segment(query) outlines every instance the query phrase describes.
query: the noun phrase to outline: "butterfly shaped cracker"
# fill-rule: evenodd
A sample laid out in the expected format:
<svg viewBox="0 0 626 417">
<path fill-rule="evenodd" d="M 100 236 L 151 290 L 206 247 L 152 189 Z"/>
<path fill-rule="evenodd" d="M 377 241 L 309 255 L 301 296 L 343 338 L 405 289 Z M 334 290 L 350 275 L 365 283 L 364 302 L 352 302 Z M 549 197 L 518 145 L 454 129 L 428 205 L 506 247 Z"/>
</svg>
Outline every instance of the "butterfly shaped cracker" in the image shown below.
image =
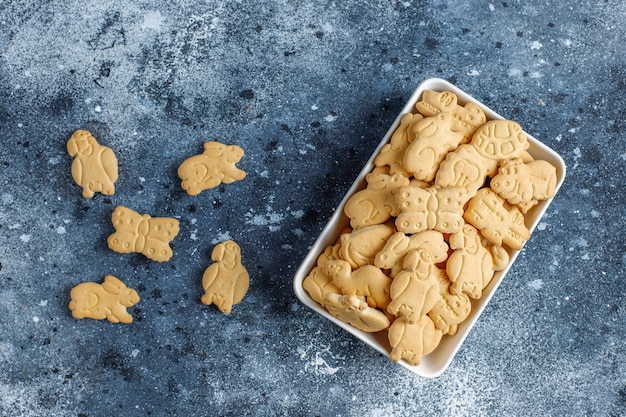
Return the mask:
<svg viewBox="0 0 626 417">
<path fill-rule="evenodd" d="M 464 226 L 463 208 L 469 197 L 464 189 L 460 187 L 434 188 L 428 188 L 424 189 L 412 186 L 399 187 L 396 196 L 396 201 L 402 212 L 396 219 L 396 226 L 398 230 L 407 233 L 416 233 L 426 230 L 436 230 L 443 233 L 456 233 Z"/>
<path fill-rule="evenodd" d="M 160 262 L 168 261 L 172 257 L 173 252 L 169 244 L 179 232 L 179 221 L 173 218 L 157 217 L 152 217 L 146 213 L 142 215 L 132 210 L 122 206 L 117 206 L 112 215 L 112 223 L 117 231 L 108 237 L 108 245 L 111 250 L 120 253 L 140 253 L 152 260 Z"/>
</svg>

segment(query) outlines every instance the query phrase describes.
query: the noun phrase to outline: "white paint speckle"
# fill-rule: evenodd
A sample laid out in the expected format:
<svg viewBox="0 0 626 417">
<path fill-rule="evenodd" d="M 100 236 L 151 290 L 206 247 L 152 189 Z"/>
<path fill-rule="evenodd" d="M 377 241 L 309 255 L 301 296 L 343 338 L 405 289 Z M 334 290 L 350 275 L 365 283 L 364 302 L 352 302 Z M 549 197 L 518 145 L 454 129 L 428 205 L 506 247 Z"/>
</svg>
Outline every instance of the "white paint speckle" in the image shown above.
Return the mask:
<svg viewBox="0 0 626 417">
<path fill-rule="evenodd" d="M 37 304 L 42 307 L 46 307 L 48 303 L 48 300 L 39 300 L 41 301 Z"/>
<path fill-rule="evenodd" d="M 537 226 L 537 230 L 542 231 L 546 229 L 547 225 L 545 222 L 540 222 Z"/>
<path fill-rule="evenodd" d="M 65 234 L 66 232 L 66 230 L 64 226 L 60 226 L 56 228 L 56 233 L 59 234 Z"/>
<path fill-rule="evenodd" d="M 491 2 L 488 7 L 490 8 L 488 9 L 492 12 L 495 11 L 495 7 Z"/>
<path fill-rule="evenodd" d="M 35 316 L 32 318 L 32 320 L 34 323 L 38 323 L 40 321 L 39 317 Z"/>
<path fill-rule="evenodd" d="M 530 46 L 531 50 L 538 50 L 542 48 L 543 46 L 541 42 L 537 41 L 533 41 Z"/>
<path fill-rule="evenodd" d="M 325 120 L 328 122 L 334 122 L 337 118 L 337 116 L 332 114 L 328 114 L 324 119 Z"/>
<path fill-rule="evenodd" d="M 197 234 L 198 230 L 197 229 L 192 231 L 191 231 L 190 235 L 190 239 L 196 241 L 194 240 L 198 240 Z"/>
<path fill-rule="evenodd" d="M 25 243 L 29 242 L 31 238 L 31 235 L 27 234 L 23 234 L 20 236 L 20 240 Z"/>
<path fill-rule="evenodd" d="M 138 349 L 133 349 L 130 354 L 131 357 L 135 358 L 140 353 Z"/>
<path fill-rule="evenodd" d="M 142 27 L 146 29 L 159 30 L 162 24 L 163 24 L 164 18 L 159 11 L 151 11 L 146 13 L 143 20 Z"/>
<path fill-rule="evenodd" d="M 314 105 L 311 106 L 311 110 L 318 110 L 318 106 L 314 104 Z"/>
<path fill-rule="evenodd" d="M 12 204 L 14 201 L 14 197 L 12 194 L 8 193 L 3 193 L 0 199 L 1 203 L 5 205 Z"/>
<path fill-rule="evenodd" d="M 102 111 L 101 106 L 97 105 L 96 105 L 94 109 L 94 110 L 96 113 L 100 113 Z"/>
<path fill-rule="evenodd" d="M 470 71 L 469 71 L 467 75 L 472 76 L 479 76 L 480 74 L 481 73 L 477 70 L 473 69 Z"/>
<path fill-rule="evenodd" d="M 221 232 L 217 233 L 216 237 L 211 241 L 211 244 L 215 245 L 228 240 L 233 240 L 233 239 L 228 231 L 224 232 Z"/>
<path fill-rule="evenodd" d="M 539 290 L 543 288 L 543 282 L 541 279 L 537 279 L 528 283 L 528 286 L 534 289 L 535 290 Z"/>
</svg>

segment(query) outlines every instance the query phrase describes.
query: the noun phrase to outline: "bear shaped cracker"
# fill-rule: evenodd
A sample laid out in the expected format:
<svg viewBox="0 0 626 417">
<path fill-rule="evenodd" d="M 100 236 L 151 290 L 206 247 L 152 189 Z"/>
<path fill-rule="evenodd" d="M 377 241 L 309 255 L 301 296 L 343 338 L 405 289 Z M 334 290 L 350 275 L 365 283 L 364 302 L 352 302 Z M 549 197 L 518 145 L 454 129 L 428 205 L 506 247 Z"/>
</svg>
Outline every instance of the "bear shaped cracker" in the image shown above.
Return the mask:
<svg viewBox="0 0 626 417">
<path fill-rule="evenodd" d="M 240 161 L 244 154 L 243 149 L 235 145 L 227 145 L 214 141 L 204 142 L 204 151 L 202 154 L 193 156 L 182 162 L 178 169 L 178 176 L 182 179 L 181 186 L 189 195 L 196 195 L 205 190 L 216 187 L 222 183 L 229 184 L 244 179 L 247 173 L 235 166 L 236 163 Z"/>
<path fill-rule="evenodd" d="M 388 328 L 390 324 L 389 318 L 382 312 L 374 308 L 369 307 L 367 303 L 356 295 L 343 295 L 330 293 L 325 296 L 325 305 L 328 311 L 334 316 L 340 320 L 348 323 L 356 328 L 366 332 L 377 332 Z"/>
<path fill-rule="evenodd" d="M 109 236 L 107 240 L 109 249 L 119 253 L 140 253 L 152 260 L 159 262 L 164 262 L 169 260 L 173 256 L 173 251 L 169 245 L 170 241 L 174 239 L 179 232 L 179 221 L 173 218 L 152 217 L 146 213 L 142 215 L 128 208 L 121 206 L 117 206 L 112 215 L 112 222 L 116 232 Z"/>
<path fill-rule="evenodd" d="M 409 179 L 399 174 L 394 175 L 390 175 L 378 173 L 370 173 L 365 177 L 368 184 L 366 189 L 357 192 L 350 197 L 346 203 L 344 210 L 345 214 L 351 219 L 350 224 L 354 229 L 383 223 L 393 216 L 397 216 L 400 212 L 395 200 L 395 193 L 400 186 L 409 186 Z"/>
<path fill-rule="evenodd" d="M 116 157 L 111 149 L 98 143 L 91 133 L 85 130 L 78 130 L 72 134 L 67 143 L 68 154 L 74 158 L 72 163 L 71 170 L 72 176 L 75 182 L 83 188 L 82 195 L 87 198 L 93 198 L 95 193 L 99 192 L 105 195 L 113 195 L 115 191 L 114 183 L 118 178 L 118 162 Z"/>
<path fill-rule="evenodd" d="M 206 305 L 215 304 L 224 314 L 228 314 L 232 311 L 232 306 L 240 302 L 244 297 L 249 288 L 250 282 L 249 275 L 246 269 L 242 264 L 241 254 L 241 250 L 238 244 L 232 240 L 228 240 L 217 245 L 213 249 L 211 258 L 213 262 L 205 271 L 202 278 L 202 283 L 205 293 L 201 298 L 201 302 Z"/>
<path fill-rule="evenodd" d="M 141 301 L 135 290 L 127 287 L 124 283 L 117 278 L 111 275 L 107 275 L 102 284 L 91 282 L 82 282 L 71 289 L 70 294 L 71 299 L 69 306 L 73 317 L 78 319 L 87 318 L 99 320 L 107 319 L 111 322 L 116 323 L 131 323 L 134 319 L 125 309 Z"/>
</svg>

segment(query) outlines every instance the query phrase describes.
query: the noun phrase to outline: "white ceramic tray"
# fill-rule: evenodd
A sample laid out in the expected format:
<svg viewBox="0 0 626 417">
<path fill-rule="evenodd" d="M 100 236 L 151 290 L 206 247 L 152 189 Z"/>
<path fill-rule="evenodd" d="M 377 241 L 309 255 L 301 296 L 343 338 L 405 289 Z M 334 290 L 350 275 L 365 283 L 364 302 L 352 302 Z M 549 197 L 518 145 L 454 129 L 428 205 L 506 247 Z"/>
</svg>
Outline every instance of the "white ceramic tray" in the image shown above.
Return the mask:
<svg viewBox="0 0 626 417">
<path fill-rule="evenodd" d="M 391 136 L 399 124 L 402 115 L 412 112 L 415 103 L 419 101 L 424 90 L 449 91 L 456 93 L 460 105 L 471 102 L 481 107 L 488 119 L 504 119 L 504 118 L 455 86 L 441 79 L 432 78 L 424 81 L 412 95 L 377 148 L 373 150 L 372 155 L 341 202 L 300 266 L 295 275 L 293 284 L 295 292 L 301 302 L 329 320 L 333 322 L 389 358 L 390 347 L 386 331 L 373 334 L 361 331 L 333 317 L 322 307 L 310 298 L 302 286 L 303 281 L 315 265 L 318 257 L 326 247 L 335 244 L 345 226 L 349 226 L 349 219 L 344 213 L 344 206 L 351 195 L 365 187 L 365 177 L 374 167 L 374 160 L 384 145 L 389 142 Z M 491 282 L 483 291 L 482 298 L 472 301 L 472 311 L 466 320 L 458 326 L 458 332 L 453 336 L 444 336 L 435 351 L 423 357 L 419 366 L 413 366 L 401 360 L 396 363 L 423 377 L 436 377 L 442 374 L 447 368 L 489 301 L 521 251 L 511 251 L 510 262 L 506 268 L 495 273 Z M 557 168 L 557 192 L 565 177 L 566 167 L 562 158 L 553 150 L 527 133 L 530 145 L 528 151 L 534 158 L 548 161 Z M 525 215 L 526 225 L 532 233 L 553 199 L 542 201 Z M 532 242 L 532 236 L 527 244 Z"/>
</svg>

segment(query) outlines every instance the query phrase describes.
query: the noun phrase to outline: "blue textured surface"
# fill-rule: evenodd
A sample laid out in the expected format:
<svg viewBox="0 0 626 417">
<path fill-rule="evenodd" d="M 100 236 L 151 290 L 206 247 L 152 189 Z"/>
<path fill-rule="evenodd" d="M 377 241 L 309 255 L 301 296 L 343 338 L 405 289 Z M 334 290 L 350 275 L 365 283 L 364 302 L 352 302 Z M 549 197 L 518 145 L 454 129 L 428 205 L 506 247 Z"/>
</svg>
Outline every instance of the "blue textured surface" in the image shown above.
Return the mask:
<svg viewBox="0 0 626 417">
<path fill-rule="evenodd" d="M 540 3 L 534 2 L 358 1 L 327 2 L 251 1 L 40 2 L 34 0 L 0 4 L 0 416 L 187 416 L 300 415 L 304 416 L 495 415 L 626 415 L 625 188 L 626 4 L 620 0 Z M 449 368 L 439 379 L 422 379 L 401 368 L 298 303 L 290 285 L 295 270 L 372 151 L 418 84 L 429 76 L 447 79 L 556 150 L 567 161 L 568 177 L 530 241 Z M 120 255 L 107 249 L 111 211 L 119 204 L 156 216 L 176 216 L 182 224 L 171 261 L 160 265 L 139 255 Z M 65 144 L 74 129 L 86 128 L 116 152 L 121 168 L 115 196 L 84 199 L 72 179 Z M 72 318 L 68 309 L 69 291 L 78 281 L 100 281 L 105 274 L 114 274 L 139 291 L 142 300 L 132 311 L 136 322 L 127 326 Z M 202 271 L 209 265 L 212 246 L 229 237 L 239 242 L 251 279 L 250 291 L 228 317 L 200 303 Z M 238 166 L 249 173 L 245 180 L 188 197 L 180 187 L 176 169 L 183 159 L 200 152 L 206 139 L 238 144 L 247 152 Z"/>
</svg>

